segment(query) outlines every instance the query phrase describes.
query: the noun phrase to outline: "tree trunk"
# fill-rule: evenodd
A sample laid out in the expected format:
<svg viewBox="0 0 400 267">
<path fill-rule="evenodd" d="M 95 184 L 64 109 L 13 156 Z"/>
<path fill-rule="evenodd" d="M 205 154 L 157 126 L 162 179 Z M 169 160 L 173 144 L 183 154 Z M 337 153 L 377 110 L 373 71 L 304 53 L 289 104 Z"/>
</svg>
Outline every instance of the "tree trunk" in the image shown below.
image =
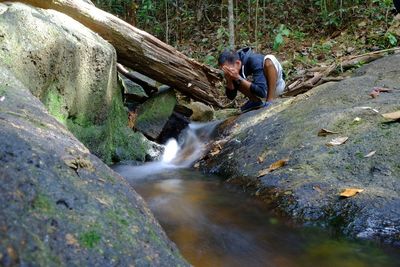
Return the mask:
<svg viewBox="0 0 400 267">
<path fill-rule="evenodd" d="M 219 107 L 223 106 L 220 101 L 220 95 L 216 87 L 217 82 L 221 82 L 222 78 L 219 71 L 190 59 L 171 46 L 164 43 L 148 33 L 136 28 L 120 19 L 81 0 L 18 0 L 20 2 L 47 9 L 53 9 L 66 14 L 75 19 L 87 27 L 96 32 L 113 45 L 117 51 L 118 59 L 122 64 L 158 81 L 174 88 L 186 95 L 202 102 Z"/>
<path fill-rule="evenodd" d="M 234 23 L 234 17 L 233 4 L 233 0 L 229 0 L 228 6 L 229 26 L 229 44 L 231 49 L 235 49 L 235 40 Z"/>
</svg>

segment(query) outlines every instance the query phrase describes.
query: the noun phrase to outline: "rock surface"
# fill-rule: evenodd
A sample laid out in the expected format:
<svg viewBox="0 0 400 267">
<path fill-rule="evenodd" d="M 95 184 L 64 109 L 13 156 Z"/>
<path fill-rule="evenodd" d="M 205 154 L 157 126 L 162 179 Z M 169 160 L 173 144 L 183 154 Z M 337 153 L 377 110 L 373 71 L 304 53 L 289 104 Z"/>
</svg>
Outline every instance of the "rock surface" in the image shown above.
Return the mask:
<svg viewBox="0 0 400 267">
<path fill-rule="evenodd" d="M 205 105 L 205 104 L 200 102 L 194 101 L 187 105 L 187 107 L 191 109 L 193 112 L 193 114 L 191 116 L 191 120 L 195 121 L 204 122 L 210 121 L 214 119 L 214 110 L 209 106 Z"/>
<path fill-rule="evenodd" d="M 121 90 L 117 82 L 116 65 L 116 52 L 112 46 L 98 35 L 64 14 L 51 10 L 45 10 L 18 3 L 0 3 L 0 61 L 31 91 L 33 95 L 41 99 L 51 114 L 66 126 L 96 155 L 108 163 L 118 160 L 126 160 L 133 159 L 143 161 L 149 156 L 148 150 L 152 145 L 142 136 L 135 133 L 127 127 L 127 113 L 123 106 L 121 95 Z"/>
<path fill-rule="evenodd" d="M 400 110 L 400 55 L 392 55 L 358 69 L 354 77 L 338 83 L 325 84 L 303 95 L 267 110 L 263 109 L 247 113 L 235 118 L 230 119 L 221 125 L 221 139 L 217 143 L 219 147 L 202 162 L 203 168 L 213 173 L 253 186 L 255 194 L 272 203 L 275 208 L 305 223 L 328 225 L 341 232 L 354 237 L 378 240 L 400 246 L 400 137 L 400 122 L 387 122 L 380 114 Z M 260 171 L 268 169 L 271 164 L 284 158 L 289 158 L 287 165 L 272 172 L 266 172 L 258 178 Z M 357 188 L 365 190 L 351 198 L 342 199 L 338 196 L 345 188 Z M 382 93 L 374 99 L 368 95 L 375 85 L 394 89 L 388 93 Z M 330 148 L 325 144 L 339 136 L 350 137 L 346 143 Z M 321 138 L 317 135 L 321 127 L 339 133 Z M 372 151 L 376 151 L 374 156 L 364 157 Z M 379 114 L 370 109 L 378 109 Z"/>
<path fill-rule="evenodd" d="M 48 114 L 43 104 L 36 98 L 29 91 L 8 68 L 0 65 L 0 96 L 2 96 L 0 104 L 0 260 L 0 266 L 184 266 L 188 265 L 181 257 L 174 244 L 170 242 L 140 196 L 130 187 L 128 183 L 94 156 L 60 123 Z"/>
<path fill-rule="evenodd" d="M 160 94 L 149 99 L 140 106 L 137 111 L 137 116 L 134 127 L 145 135 L 153 140 L 157 140 L 163 130 L 164 127 L 172 114 L 177 101 L 175 94 L 173 90 L 169 90 Z"/>
</svg>

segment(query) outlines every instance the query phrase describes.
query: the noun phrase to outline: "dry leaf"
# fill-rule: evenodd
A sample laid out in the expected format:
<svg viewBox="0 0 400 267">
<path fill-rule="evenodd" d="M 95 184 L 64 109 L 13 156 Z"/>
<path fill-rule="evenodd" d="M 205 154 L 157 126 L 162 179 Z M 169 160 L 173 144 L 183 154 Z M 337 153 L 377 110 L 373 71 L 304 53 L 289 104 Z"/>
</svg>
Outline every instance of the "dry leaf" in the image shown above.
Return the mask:
<svg viewBox="0 0 400 267">
<path fill-rule="evenodd" d="M 320 193 L 323 193 L 323 190 L 319 187 L 321 186 L 313 186 L 312 188 L 316 191 Z"/>
<path fill-rule="evenodd" d="M 338 132 L 334 132 L 323 128 L 318 132 L 318 136 L 325 136 L 333 134 L 338 134 Z"/>
<path fill-rule="evenodd" d="M 369 95 L 373 98 L 374 98 L 378 97 L 380 93 L 385 92 L 390 92 L 393 90 L 386 88 L 378 87 L 374 87 L 374 88 Z"/>
<path fill-rule="evenodd" d="M 383 117 L 387 119 L 389 119 L 395 121 L 400 120 L 400 111 L 397 111 L 395 112 L 382 114 Z"/>
<path fill-rule="evenodd" d="M 131 111 L 131 112 L 128 113 L 128 127 L 132 129 L 135 127 L 137 117 L 137 113 Z"/>
<path fill-rule="evenodd" d="M 376 113 L 380 113 L 379 112 L 377 109 L 374 109 L 370 107 L 359 107 L 362 109 L 366 110 L 370 110 Z"/>
<path fill-rule="evenodd" d="M 261 153 L 258 157 L 258 163 L 260 164 L 264 162 L 267 155 L 268 155 L 268 151 L 265 151 Z"/>
<path fill-rule="evenodd" d="M 364 191 L 364 189 L 348 188 L 346 189 L 342 192 L 340 194 L 341 197 L 347 198 L 355 196 L 355 195 Z"/>
<path fill-rule="evenodd" d="M 265 169 L 259 171 L 258 176 L 259 177 L 263 176 L 282 167 L 286 165 L 289 160 L 289 158 L 285 158 L 287 159 L 282 159 L 275 162 L 270 165 L 269 168 Z"/>
<path fill-rule="evenodd" d="M 376 152 L 377 151 L 371 151 L 371 152 L 364 156 L 364 158 L 368 158 L 373 156 Z"/>
<path fill-rule="evenodd" d="M 69 234 L 69 233 L 65 235 L 66 243 L 69 245 L 77 245 L 78 243 L 77 239 L 71 234 Z"/>
<path fill-rule="evenodd" d="M 260 170 L 258 174 L 257 178 L 264 176 L 269 173 L 269 168 L 261 170 Z"/>
<path fill-rule="evenodd" d="M 339 138 L 335 138 L 331 140 L 331 141 L 326 144 L 328 146 L 336 146 L 344 144 L 349 138 L 347 137 L 337 137 Z"/>
</svg>

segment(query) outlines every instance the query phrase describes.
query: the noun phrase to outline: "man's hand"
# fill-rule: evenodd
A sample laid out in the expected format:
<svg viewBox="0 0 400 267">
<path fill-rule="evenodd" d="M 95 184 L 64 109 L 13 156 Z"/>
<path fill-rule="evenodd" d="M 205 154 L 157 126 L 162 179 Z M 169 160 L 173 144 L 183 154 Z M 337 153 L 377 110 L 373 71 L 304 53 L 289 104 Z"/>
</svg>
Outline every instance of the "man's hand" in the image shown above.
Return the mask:
<svg viewBox="0 0 400 267">
<path fill-rule="evenodd" d="M 235 68 L 226 66 L 223 66 L 222 69 L 227 80 L 230 81 L 228 80 L 232 81 L 240 79 L 239 71 Z"/>
</svg>

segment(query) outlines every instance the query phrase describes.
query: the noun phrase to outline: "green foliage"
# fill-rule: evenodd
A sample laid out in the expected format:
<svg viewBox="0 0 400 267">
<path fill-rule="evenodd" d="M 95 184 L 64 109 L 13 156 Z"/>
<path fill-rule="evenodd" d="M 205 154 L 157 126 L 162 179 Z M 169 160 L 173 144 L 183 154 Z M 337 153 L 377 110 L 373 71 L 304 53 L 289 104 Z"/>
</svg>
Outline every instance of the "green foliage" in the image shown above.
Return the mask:
<svg viewBox="0 0 400 267">
<path fill-rule="evenodd" d="M 397 45 L 398 41 L 395 35 L 389 32 L 385 34 L 385 36 L 390 46 L 395 47 Z"/>
<path fill-rule="evenodd" d="M 213 57 L 215 56 L 209 54 L 209 55 L 206 56 L 204 60 L 204 63 L 211 66 L 216 67 L 217 67 L 218 63 L 216 57 Z"/>
<path fill-rule="evenodd" d="M 283 24 L 281 24 L 276 33 L 276 34 L 273 45 L 273 49 L 276 51 L 280 49 L 280 48 L 284 43 L 284 36 L 289 37 L 290 33 L 290 30 Z"/>
</svg>

